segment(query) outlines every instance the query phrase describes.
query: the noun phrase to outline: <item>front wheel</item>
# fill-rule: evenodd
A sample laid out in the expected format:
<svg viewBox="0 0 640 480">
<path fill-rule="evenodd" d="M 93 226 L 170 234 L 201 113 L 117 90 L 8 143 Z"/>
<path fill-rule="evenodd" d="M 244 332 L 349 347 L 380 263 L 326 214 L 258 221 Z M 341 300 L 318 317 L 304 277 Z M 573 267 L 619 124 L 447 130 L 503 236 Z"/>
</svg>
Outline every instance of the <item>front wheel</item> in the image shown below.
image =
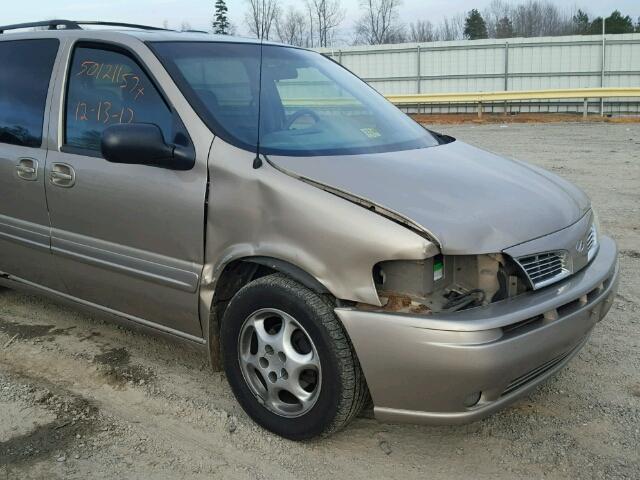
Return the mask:
<svg viewBox="0 0 640 480">
<path fill-rule="evenodd" d="M 333 433 L 344 426 L 359 413 L 368 397 L 368 390 L 356 356 L 341 324 L 336 317 L 331 306 L 324 298 L 282 274 L 273 274 L 256 280 L 246 285 L 234 296 L 224 314 L 221 327 L 221 346 L 225 371 L 233 392 L 246 413 L 261 426 L 281 436 L 295 440 L 300 440 Z"/>
</svg>

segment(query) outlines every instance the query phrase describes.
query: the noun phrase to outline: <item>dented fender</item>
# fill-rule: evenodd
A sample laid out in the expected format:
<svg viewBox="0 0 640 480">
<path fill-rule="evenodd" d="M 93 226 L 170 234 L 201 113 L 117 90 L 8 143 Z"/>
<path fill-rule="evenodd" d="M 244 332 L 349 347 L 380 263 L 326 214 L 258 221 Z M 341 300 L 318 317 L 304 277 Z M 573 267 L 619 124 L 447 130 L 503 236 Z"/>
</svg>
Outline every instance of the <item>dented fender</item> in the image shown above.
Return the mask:
<svg viewBox="0 0 640 480">
<path fill-rule="evenodd" d="M 413 260 L 426 258 L 439 252 L 438 247 L 428 239 L 391 220 L 331 193 L 287 175 L 265 161 L 259 168 L 252 168 L 255 154 L 230 145 L 216 137 L 209 161 L 210 186 L 208 196 L 204 284 L 214 288 L 225 266 L 235 260 L 258 256 L 278 259 L 296 266 L 313 277 L 337 298 L 380 306 L 380 302 L 371 271 L 376 263 L 387 260 Z"/>
</svg>

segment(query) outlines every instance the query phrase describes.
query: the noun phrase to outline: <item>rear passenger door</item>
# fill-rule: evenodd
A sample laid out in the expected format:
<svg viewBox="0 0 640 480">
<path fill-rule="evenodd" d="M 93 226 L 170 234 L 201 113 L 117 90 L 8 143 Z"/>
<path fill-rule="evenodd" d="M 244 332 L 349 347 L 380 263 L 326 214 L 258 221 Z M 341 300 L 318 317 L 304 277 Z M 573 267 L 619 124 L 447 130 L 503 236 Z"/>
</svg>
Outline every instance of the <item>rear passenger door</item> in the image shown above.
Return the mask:
<svg viewBox="0 0 640 480">
<path fill-rule="evenodd" d="M 46 134 L 48 130 L 48 115 L 47 100 L 54 83 L 51 78 L 59 44 L 58 39 L 0 40 L 0 271 L 34 283 L 58 290 L 58 278 L 54 270 L 50 250 L 50 229 L 44 185 L 46 153 Z"/>
<path fill-rule="evenodd" d="M 138 322 L 151 324 L 166 331 L 200 337 L 202 332 L 198 318 L 198 291 L 204 253 L 204 217 L 206 183 L 206 158 L 200 158 L 193 170 L 179 171 L 140 165 L 111 163 L 102 158 L 100 146 L 102 131 L 112 124 L 153 123 L 160 127 L 167 143 L 189 145 L 192 141 L 178 114 L 132 50 L 110 44 L 78 43 L 70 51 L 60 115 L 60 149 L 50 151 L 46 187 L 52 226 L 52 249 L 68 292 L 76 298 L 108 309 Z"/>
</svg>

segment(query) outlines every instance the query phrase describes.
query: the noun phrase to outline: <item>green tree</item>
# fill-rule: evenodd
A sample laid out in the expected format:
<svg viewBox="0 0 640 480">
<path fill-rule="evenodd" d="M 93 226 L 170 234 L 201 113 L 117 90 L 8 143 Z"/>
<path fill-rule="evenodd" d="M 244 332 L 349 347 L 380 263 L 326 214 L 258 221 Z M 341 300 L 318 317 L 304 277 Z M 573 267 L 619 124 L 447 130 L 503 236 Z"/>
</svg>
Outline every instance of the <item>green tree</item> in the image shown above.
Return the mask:
<svg viewBox="0 0 640 480">
<path fill-rule="evenodd" d="M 616 10 L 609 16 L 605 20 L 605 28 L 607 34 L 632 33 L 634 32 L 634 26 L 631 17 L 627 15 L 623 16 L 620 11 Z M 602 34 L 602 18 L 598 16 L 591 24 L 590 34 Z"/>
<path fill-rule="evenodd" d="M 512 23 L 508 16 L 504 16 L 497 21 L 496 26 L 496 38 L 510 38 L 514 37 L 514 32 Z"/>
<path fill-rule="evenodd" d="M 588 14 L 580 9 L 576 13 L 572 18 L 573 33 L 577 34 L 589 34 L 591 26 Z"/>
<path fill-rule="evenodd" d="M 465 20 L 464 37 L 471 40 L 478 39 L 484 39 L 488 38 L 488 36 L 486 24 L 480 12 L 476 9 L 472 9 L 469 13 Z"/>
<path fill-rule="evenodd" d="M 227 16 L 228 8 L 227 8 L 225 0 L 216 0 L 215 7 L 215 14 L 214 19 L 212 23 L 213 29 L 215 34 L 229 35 L 230 25 Z"/>
</svg>

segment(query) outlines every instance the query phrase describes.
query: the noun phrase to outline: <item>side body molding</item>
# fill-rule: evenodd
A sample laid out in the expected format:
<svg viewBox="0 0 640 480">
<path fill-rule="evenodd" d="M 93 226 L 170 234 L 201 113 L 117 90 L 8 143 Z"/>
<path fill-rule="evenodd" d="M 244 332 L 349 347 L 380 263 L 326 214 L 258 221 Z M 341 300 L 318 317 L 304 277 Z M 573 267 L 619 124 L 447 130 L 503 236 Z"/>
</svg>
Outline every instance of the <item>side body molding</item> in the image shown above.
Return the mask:
<svg viewBox="0 0 640 480">
<path fill-rule="evenodd" d="M 192 293 L 197 290 L 200 270 L 197 265 L 190 262 L 182 261 L 140 250 L 135 250 L 106 242 L 101 242 L 54 229 L 51 248 L 53 253 L 84 263 L 145 280 L 160 285 Z"/>
<path fill-rule="evenodd" d="M 48 226 L 39 225 L 34 223 L 24 221 L 6 216 L 0 214 L 0 239 L 2 239 L 20 245 L 28 246 L 45 252 L 49 251 L 50 244 L 49 235 L 49 230 Z"/>
</svg>

